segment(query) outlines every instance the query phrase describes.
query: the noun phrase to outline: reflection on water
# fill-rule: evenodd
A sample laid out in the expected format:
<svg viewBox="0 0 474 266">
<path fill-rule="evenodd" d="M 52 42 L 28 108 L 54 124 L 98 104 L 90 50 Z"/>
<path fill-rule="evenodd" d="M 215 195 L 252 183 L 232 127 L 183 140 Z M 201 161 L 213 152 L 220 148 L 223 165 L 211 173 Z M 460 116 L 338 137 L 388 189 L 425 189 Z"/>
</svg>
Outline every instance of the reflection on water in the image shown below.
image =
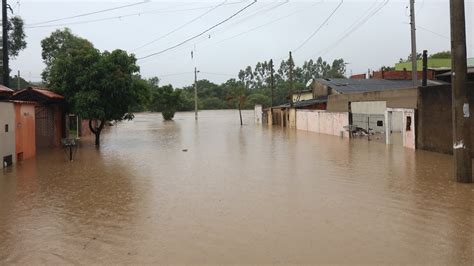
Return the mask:
<svg viewBox="0 0 474 266">
<path fill-rule="evenodd" d="M 253 125 L 253 112 L 244 112 L 245 126 L 240 128 L 237 111 L 203 111 L 196 123 L 193 113 L 178 113 L 174 122 L 162 122 L 160 114 L 139 114 L 134 121 L 120 123 L 104 132 L 102 147 L 98 150 L 94 148 L 92 139 L 84 139 L 74 161 L 70 163 L 62 150 L 40 153 L 35 159 L 24 161 L 0 175 L 0 263 L 172 263 L 413 263 L 472 264 L 474 260 L 474 187 L 453 182 L 451 156 L 411 150 L 363 140 L 348 140 L 326 135 Z"/>
</svg>

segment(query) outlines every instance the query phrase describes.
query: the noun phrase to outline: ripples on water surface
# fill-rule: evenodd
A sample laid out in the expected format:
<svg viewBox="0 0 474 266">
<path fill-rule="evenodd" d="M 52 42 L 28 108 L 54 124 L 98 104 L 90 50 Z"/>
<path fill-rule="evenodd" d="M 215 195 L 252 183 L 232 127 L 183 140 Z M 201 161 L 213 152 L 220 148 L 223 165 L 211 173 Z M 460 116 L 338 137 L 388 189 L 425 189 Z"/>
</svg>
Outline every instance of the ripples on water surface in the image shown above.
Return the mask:
<svg viewBox="0 0 474 266">
<path fill-rule="evenodd" d="M 305 132 L 257 126 L 253 122 L 253 112 L 244 112 L 245 127 L 240 128 L 237 111 L 205 111 L 200 113 L 200 122 L 195 123 L 193 113 L 177 113 L 174 122 L 163 122 L 160 114 L 138 114 L 134 121 L 121 123 L 104 132 L 101 150 L 96 150 L 91 139 L 83 140 L 74 162 L 68 163 L 62 150 L 42 152 L 34 159 L 25 161 L 0 174 L 0 264 L 13 263 L 179 263 L 417 263 L 468 264 L 474 263 L 474 186 L 452 182 L 452 157 L 446 155 L 405 149 L 363 140 L 351 140 Z"/>
</svg>

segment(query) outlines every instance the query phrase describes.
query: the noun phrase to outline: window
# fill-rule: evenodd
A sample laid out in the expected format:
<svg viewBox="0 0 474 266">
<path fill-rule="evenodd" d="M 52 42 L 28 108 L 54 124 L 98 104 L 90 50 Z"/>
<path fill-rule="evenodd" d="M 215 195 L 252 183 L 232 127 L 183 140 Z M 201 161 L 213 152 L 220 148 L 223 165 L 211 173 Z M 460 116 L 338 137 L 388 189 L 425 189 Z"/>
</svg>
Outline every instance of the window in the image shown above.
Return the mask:
<svg viewBox="0 0 474 266">
<path fill-rule="evenodd" d="M 9 128 L 8 124 L 5 124 L 5 131 L 6 133 L 9 132 Z"/>
<path fill-rule="evenodd" d="M 377 126 L 379 127 L 383 127 L 383 121 L 382 120 L 378 120 L 377 122 Z"/>
<path fill-rule="evenodd" d="M 411 131 L 411 125 L 412 121 L 411 116 L 407 116 L 406 119 L 406 131 Z"/>
</svg>

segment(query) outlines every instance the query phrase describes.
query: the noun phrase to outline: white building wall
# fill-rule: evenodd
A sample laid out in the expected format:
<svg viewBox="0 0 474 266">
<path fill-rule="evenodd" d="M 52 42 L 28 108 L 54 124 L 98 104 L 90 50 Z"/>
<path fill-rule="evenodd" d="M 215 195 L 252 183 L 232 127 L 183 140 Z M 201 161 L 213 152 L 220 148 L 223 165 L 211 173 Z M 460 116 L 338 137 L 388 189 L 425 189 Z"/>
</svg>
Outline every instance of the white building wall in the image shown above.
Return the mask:
<svg viewBox="0 0 474 266">
<path fill-rule="evenodd" d="M 343 127 L 348 126 L 349 117 L 347 112 L 329 112 L 318 110 L 296 110 L 296 128 L 299 130 L 304 130 L 312 132 L 326 134 L 330 135 L 339 136 L 349 137 L 349 132 Z"/>
<path fill-rule="evenodd" d="M 351 102 L 351 112 L 354 114 L 365 114 L 372 115 L 370 114 L 377 115 L 384 115 L 386 110 L 386 102 L 384 101 L 367 101 L 363 102 Z"/>
<path fill-rule="evenodd" d="M 14 163 L 16 161 L 15 150 L 15 117 L 14 104 L 7 102 L 0 102 L 0 161 L 1 165 L 0 168 L 3 168 L 3 157 L 11 155 Z M 6 127 L 8 127 L 8 132 L 6 132 Z"/>
</svg>

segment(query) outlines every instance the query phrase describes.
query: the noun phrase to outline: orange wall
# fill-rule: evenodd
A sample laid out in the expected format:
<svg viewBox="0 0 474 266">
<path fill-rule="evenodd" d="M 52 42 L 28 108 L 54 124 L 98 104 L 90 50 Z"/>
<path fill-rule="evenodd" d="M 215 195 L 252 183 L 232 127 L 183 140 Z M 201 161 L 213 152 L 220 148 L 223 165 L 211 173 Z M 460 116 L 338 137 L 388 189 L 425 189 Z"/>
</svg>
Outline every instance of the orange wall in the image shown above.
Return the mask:
<svg viewBox="0 0 474 266">
<path fill-rule="evenodd" d="M 34 104 L 26 103 L 15 103 L 15 118 L 16 130 L 15 134 L 16 144 L 16 155 L 23 153 L 23 158 L 24 160 L 35 156 L 36 152 L 35 129 L 35 111 Z"/>
</svg>

